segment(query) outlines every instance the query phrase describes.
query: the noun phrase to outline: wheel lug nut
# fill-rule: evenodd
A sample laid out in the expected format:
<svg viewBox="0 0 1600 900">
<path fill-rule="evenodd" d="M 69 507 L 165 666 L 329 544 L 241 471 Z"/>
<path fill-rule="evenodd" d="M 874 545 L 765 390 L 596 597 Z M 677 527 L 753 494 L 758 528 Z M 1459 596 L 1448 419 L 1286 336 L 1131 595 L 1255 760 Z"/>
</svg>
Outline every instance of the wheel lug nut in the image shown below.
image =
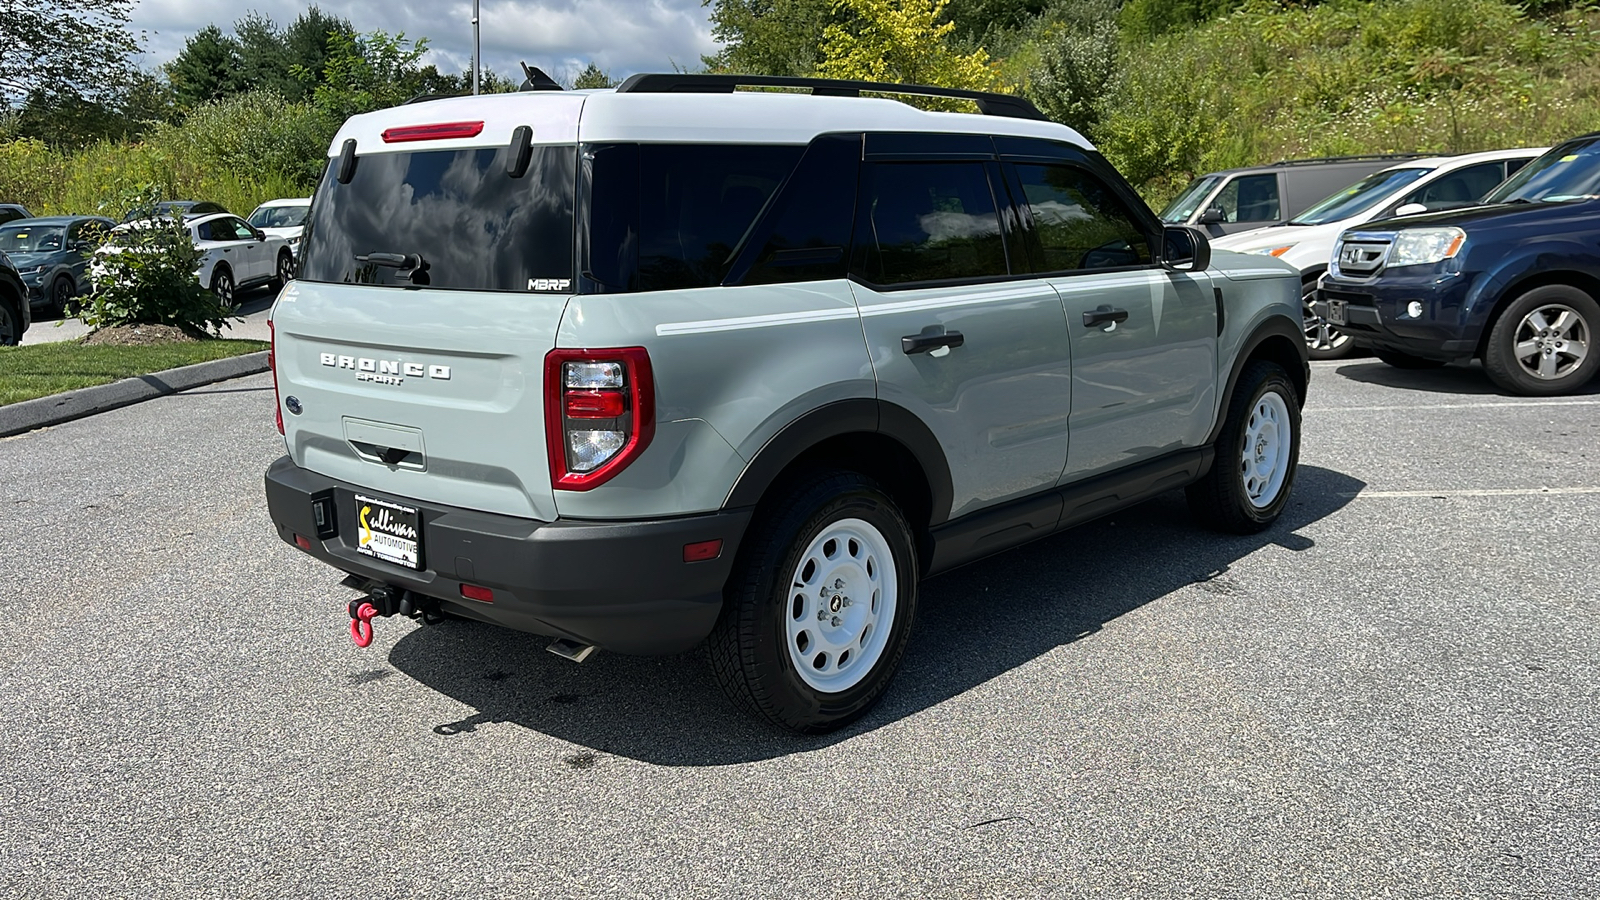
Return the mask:
<svg viewBox="0 0 1600 900">
<path fill-rule="evenodd" d="M 836 616 L 832 618 L 831 623 L 834 627 L 838 627 L 840 625 L 842 620 Z"/>
</svg>

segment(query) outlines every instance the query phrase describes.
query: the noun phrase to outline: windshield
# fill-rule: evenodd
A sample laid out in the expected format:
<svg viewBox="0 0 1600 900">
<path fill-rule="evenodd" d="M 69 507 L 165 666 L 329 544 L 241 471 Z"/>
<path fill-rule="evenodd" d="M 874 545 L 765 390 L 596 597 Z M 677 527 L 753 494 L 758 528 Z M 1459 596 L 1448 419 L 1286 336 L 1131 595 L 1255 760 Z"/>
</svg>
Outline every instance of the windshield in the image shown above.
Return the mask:
<svg viewBox="0 0 1600 900">
<path fill-rule="evenodd" d="M 1211 193 L 1222 177 L 1213 175 L 1196 179 L 1176 198 L 1165 207 L 1159 216 L 1162 221 L 1175 224 L 1183 224 L 1196 212 L 1201 202 Z"/>
<path fill-rule="evenodd" d="M 249 223 L 258 228 L 291 228 L 303 225 L 309 212 L 309 203 L 308 205 L 263 207 L 257 209 L 248 218 Z"/>
<path fill-rule="evenodd" d="M 1315 204 L 1289 223 L 1293 225 L 1318 225 L 1344 220 L 1368 211 L 1382 203 L 1396 190 L 1416 181 L 1433 170 L 1424 168 L 1404 168 L 1377 172 Z"/>
<path fill-rule="evenodd" d="M 59 251 L 64 245 L 64 227 L 5 226 L 0 228 L 0 251 L 8 253 L 37 253 Z"/>
<path fill-rule="evenodd" d="M 349 184 L 339 183 L 337 158 L 327 167 L 305 224 L 300 281 L 510 292 L 565 289 L 573 277 L 574 220 L 577 150 L 574 145 L 535 145 L 524 175 L 515 178 L 508 172 L 512 147 L 374 153 L 359 156 Z M 417 256 L 426 266 L 413 266 Z"/>
<path fill-rule="evenodd" d="M 1556 202 L 1600 197 L 1600 137 L 1592 137 L 1557 147 L 1531 162 L 1484 199 L 1484 204 L 1514 202 Z"/>
</svg>

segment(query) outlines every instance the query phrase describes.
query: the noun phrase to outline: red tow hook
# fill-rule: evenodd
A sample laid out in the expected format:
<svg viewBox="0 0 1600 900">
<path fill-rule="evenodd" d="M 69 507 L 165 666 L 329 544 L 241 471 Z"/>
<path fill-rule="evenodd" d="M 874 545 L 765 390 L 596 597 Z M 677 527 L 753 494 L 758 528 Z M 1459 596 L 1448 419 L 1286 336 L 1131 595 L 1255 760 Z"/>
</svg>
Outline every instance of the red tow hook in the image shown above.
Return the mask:
<svg viewBox="0 0 1600 900">
<path fill-rule="evenodd" d="M 372 603 L 363 601 L 358 604 L 352 603 L 350 611 L 351 615 L 350 630 L 351 638 L 358 647 L 363 648 L 369 647 L 373 640 L 373 628 L 371 622 L 373 618 L 379 615 L 379 611 Z"/>
</svg>

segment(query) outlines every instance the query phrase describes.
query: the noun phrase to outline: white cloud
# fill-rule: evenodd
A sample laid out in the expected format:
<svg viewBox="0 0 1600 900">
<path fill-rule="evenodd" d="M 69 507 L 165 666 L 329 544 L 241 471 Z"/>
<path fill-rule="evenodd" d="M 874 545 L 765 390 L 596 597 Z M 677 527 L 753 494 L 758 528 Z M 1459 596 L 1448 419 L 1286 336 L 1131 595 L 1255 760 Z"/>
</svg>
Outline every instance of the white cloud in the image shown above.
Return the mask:
<svg viewBox="0 0 1600 900">
<path fill-rule="evenodd" d="M 483 57 L 488 66 L 506 77 L 520 76 L 519 60 L 534 65 L 559 78 L 569 79 L 591 60 L 617 78 L 643 71 L 672 71 L 674 65 L 698 69 L 701 57 L 718 49 L 711 37 L 707 10 L 700 0 L 481 0 Z M 447 73 L 467 70 L 471 59 L 471 0 L 322 0 L 317 4 L 324 12 L 349 19 L 358 31 L 404 32 L 408 38 L 428 37 L 431 52 L 428 60 Z M 219 4 L 211 0 L 138 0 L 129 25 L 147 37 L 144 65 L 151 68 L 173 59 L 190 36 L 210 23 L 231 32 L 233 22 L 255 9 L 282 26 L 291 22 L 310 5 L 300 0 L 256 0 L 252 2 Z"/>
</svg>

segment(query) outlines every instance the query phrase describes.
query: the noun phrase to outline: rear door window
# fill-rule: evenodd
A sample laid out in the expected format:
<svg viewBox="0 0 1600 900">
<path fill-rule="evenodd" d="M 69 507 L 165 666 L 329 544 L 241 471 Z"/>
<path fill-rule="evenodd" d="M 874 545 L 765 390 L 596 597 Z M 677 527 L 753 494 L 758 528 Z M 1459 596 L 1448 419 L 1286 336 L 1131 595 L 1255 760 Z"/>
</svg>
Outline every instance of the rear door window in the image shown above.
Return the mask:
<svg viewBox="0 0 1600 900">
<path fill-rule="evenodd" d="M 306 281 L 406 286 L 425 284 L 436 289 L 518 292 L 567 289 L 572 279 L 576 157 L 574 145 L 535 145 L 526 173 L 515 179 L 509 173 L 510 151 L 505 147 L 375 153 L 359 156 L 351 182 L 343 185 L 337 179 L 337 159 L 325 172 L 306 223 L 299 279 Z M 421 280 L 410 270 L 372 263 L 370 254 L 417 255 L 427 266 Z"/>
<path fill-rule="evenodd" d="M 988 173 L 989 164 L 974 162 L 904 162 L 874 163 L 863 166 L 852 273 L 870 284 L 885 285 L 935 281 L 974 280 L 1009 275 L 1007 256 L 995 195 Z"/>
<path fill-rule="evenodd" d="M 1441 210 L 1472 205 L 1504 180 L 1504 163 L 1497 161 L 1467 167 L 1441 176 L 1407 195 L 1398 205 L 1417 203 L 1424 205 L 1430 210 Z"/>
</svg>

